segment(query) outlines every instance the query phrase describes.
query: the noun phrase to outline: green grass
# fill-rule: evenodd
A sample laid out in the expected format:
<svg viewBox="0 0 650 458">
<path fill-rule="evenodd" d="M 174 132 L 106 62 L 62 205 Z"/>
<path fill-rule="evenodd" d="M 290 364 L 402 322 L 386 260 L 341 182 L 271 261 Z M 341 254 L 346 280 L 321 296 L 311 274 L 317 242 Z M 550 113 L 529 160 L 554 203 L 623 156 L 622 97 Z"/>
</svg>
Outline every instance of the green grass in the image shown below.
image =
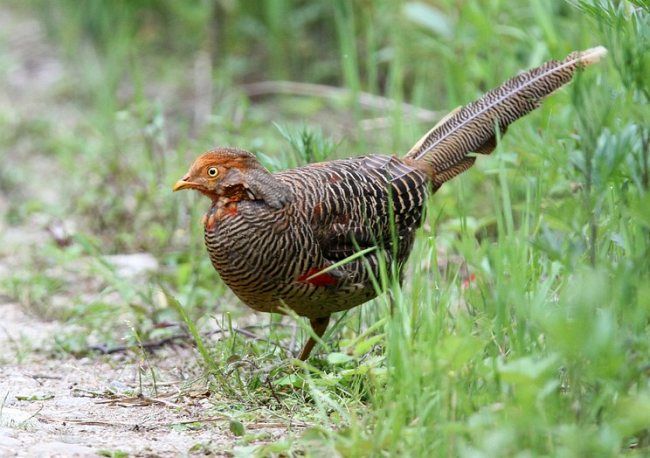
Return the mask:
<svg viewBox="0 0 650 458">
<path fill-rule="evenodd" d="M 0 282 L 5 293 L 22 301 L 32 313 L 73 323 L 88 332 L 61 337 L 57 350 L 79 354 L 93 342 L 146 341 L 176 332 L 156 325 L 169 321 L 186 322 L 199 343 L 197 357 L 211 383 L 215 408 L 228 411 L 245 427 L 259 409 L 314 426 L 262 448 L 239 439 L 237 453 L 372 456 L 605 456 L 650 454 L 650 78 L 650 13 L 645 2 L 553 1 L 510 2 L 473 0 L 338 2 L 267 1 L 262 8 L 257 2 L 69 1 L 8 2 L 18 16 L 38 18 L 62 63 L 65 78 L 42 90 L 48 109 L 34 112 L 13 104 L 0 115 L 0 148 L 12 170 L 0 169 L 0 188 L 11 200 L 3 223 L 20 229 L 34 222 L 58 218 L 75 222 L 76 235 L 69 247 L 47 242 Z M 197 196 L 172 196 L 170 187 L 197 154 L 216 145 L 234 145 L 256 152 L 267 167 L 278 170 L 311 161 L 375 152 L 402 154 L 431 126 L 409 118 L 400 107 L 381 112 L 325 99 L 284 96 L 248 99 L 240 84 L 280 78 L 349 88 L 352 95 L 365 91 L 442 112 L 468 102 L 521 70 L 600 43 L 611 51 L 605 61 L 578 76 L 572 85 L 549 98 L 541 109 L 513 125 L 492 156 L 480 158 L 474 168 L 443 187 L 430 201 L 427 222 L 419 233 L 403 287 L 391 280 L 390 265 L 378 281 L 391 293 L 338 317 L 318 357 L 303 364 L 284 362 L 292 331 L 276 317 L 261 317 L 253 331 L 265 338 L 258 342 L 233 332 L 205 341 L 198 333 L 218 326 L 228 330 L 249 319 L 247 311 L 215 276 L 203 247 L 200 219 L 208 203 Z M 148 251 L 158 259 L 161 268 L 144 282 L 121 277 L 102 257 L 107 254 Z M 365 130 L 363 120 L 382 117 L 385 128 Z M 80 262 L 88 263 L 74 281 L 64 274 Z M 52 206 L 41 191 L 45 182 L 59 202 Z M 71 307 L 52 306 L 52 296 L 65 296 Z"/>
</svg>

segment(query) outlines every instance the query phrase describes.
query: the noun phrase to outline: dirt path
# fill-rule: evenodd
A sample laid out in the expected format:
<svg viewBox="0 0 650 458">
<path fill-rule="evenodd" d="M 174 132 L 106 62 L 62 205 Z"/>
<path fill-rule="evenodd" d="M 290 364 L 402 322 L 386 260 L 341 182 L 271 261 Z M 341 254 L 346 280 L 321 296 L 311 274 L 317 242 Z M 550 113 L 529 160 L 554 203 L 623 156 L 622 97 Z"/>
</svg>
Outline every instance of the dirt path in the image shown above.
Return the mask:
<svg viewBox="0 0 650 458">
<path fill-rule="evenodd" d="M 0 367 L 0 456 L 119 456 L 119 451 L 133 456 L 174 456 L 210 452 L 218 455 L 234 453 L 238 447 L 274 440 L 286 434 L 286 426 L 280 422 L 246 423 L 248 438 L 239 438 L 230 431 L 230 417 L 218 414 L 208 398 L 204 383 L 199 378 L 194 381 L 184 373 L 181 362 L 195 359 L 190 348 L 167 348 L 148 361 L 129 361 L 124 355 L 98 359 L 84 358 L 49 359 L 36 353 L 29 353 L 21 363 L 15 361 Z M 51 339 L 59 324 L 41 322 L 26 315 L 14 303 L 0 304 L 1 315 L 0 347 L 5 349 L 5 358 L 20 355 L 20 341 L 27 339 L 34 341 Z M 154 365 L 158 379 L 155 389 L 147 370 Z"/>
<path fill-rule="evenodd" d="M 223 441 L 224 449 L 230 441 L 219 431 L 209 426 L 197 430 L 183 429 L 182 422 L 204 417 L 200 412 L 207 402 L 206 398 L 193 400 L 175 399 L 174 395 L 179 393 L 179 383 L 162 383 L 157 397 L 135 396 L 139 369 L 135 364 L 120 365 L 118 360 L 108 361 L 94 361 L 88 358 L 55 360 L 30 357 L 31 362 L 6 365 L 0 368 L 0 396 L 3 400 L 0 416 L 0 456 L 47 456 L 62 455 L 95 456 L 102 451 L 121 451 L 135 455 L 165 455 L 186 454 L 193 445 L 215 439 Z M 42 331 L 52 326 L 48 323 L 40 323 L 29 319 L 13 304 L 4 304 L 0 306 L 5 331 L 13 330 L 0 339 L 3 348 L 10 347 L 9 339 L 20 340 L 23 330 L 36 329 Z"/>
</svg>

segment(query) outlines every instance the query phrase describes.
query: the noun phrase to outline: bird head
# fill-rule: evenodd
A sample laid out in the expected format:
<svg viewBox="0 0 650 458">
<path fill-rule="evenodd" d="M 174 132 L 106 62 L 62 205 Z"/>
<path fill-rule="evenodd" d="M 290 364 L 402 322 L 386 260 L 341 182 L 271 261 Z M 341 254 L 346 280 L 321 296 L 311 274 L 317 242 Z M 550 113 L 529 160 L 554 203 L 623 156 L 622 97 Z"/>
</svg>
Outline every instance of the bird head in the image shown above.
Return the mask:
<svg viewBox="0 0 650 458">
<path fill-rule="evenodd" d="M 175 183 L 172 190 L 193 189 L 209 197 L 214 201 L 225 196 L 231 200 L 260 200 L 275 208 L 279 208 L 291 199 L 291 194 L 287 187 L 276 179 L 261 165 L 253 154 L 243 150 L 232 148 L 219 148 L 205 153 L 198 157 L 190 167 L 188 173 Z"/>
<path fill-rule="evenodd" d="M 194 189 L 212 198 L 216 198 L 223 193 L 225 187 L 236 185 L 246 186 L 245 174 L 248 170 L 261 167 L 255 157 L 247 151 L 229 148 L 220 148 L 204 153 L 194 161 L 189 170 L 180 180 L 176 182 L 172 189 L 174 191 L 185 189 Z"/>
</svg>

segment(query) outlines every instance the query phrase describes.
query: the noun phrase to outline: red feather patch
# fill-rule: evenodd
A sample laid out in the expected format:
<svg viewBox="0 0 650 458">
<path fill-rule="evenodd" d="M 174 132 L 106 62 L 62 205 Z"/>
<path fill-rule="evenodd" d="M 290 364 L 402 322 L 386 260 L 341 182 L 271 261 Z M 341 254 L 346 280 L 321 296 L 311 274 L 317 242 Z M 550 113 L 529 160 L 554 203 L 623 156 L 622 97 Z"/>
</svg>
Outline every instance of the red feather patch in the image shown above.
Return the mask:
<svg viewBox="0 0 650 458">
<path fill-rule="evenodd" d="M 231 202 L 225 206 L 224 211 L 224 215 L 231 216 L 236 216 L 238 211 L 237 206 L 237 202 Z"/>
<path fill-rule="evenodd" d="M 336 278 L 328 273 L 324 273 L 319 275 L 315 275 L 319 272 L 325 268 L 311 268 L 307 273 L 302 275 L 298 277 L 298 281 L 307 283 L 312 285 L 321 287 L 326 286 L 333 286 L 337 284 Z"/>
</svg>

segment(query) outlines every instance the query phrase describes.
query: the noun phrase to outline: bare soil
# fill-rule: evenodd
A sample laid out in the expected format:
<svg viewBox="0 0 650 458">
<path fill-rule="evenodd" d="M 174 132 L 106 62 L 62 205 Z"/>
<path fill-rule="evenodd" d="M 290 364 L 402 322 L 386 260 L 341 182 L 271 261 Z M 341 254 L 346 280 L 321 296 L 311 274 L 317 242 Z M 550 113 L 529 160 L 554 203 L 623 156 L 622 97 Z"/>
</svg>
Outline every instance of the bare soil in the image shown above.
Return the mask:
<svg viewBox="0 0 650 458">
<path fill-rule="evenodd" d="M 203 382 L 199 378 L 192 382 L 182 368 L 195 358 L 191 349 L 171 347 L 162 350 L 149 361 L 128 361 L 126 356 L 51 359 L 32 352 L 21 362 L 15 361 L 0 367 L 0 456 L 98 456 L 121 451 L 133 456 L 165 456 L 186 455 L 193 450 L 201 453 L 230 454 L 238 438 L 229 431 L 230 417 L 215 414 Z M 0 348 L 16 348 L 21 340 L 28 339 L 33 342 L 49 340 L 62 324 L 42 322 L 25 314 L 15 303 L 0 304 L 1 319 Z M 261 438 L 250 443 L 268 442 L 286 434 L 286 426 L 280 422 L 263 422 L 246 424 L 247 431 Z M 154 386 L 147 374 L 147 365 L 155 365 L 158 379 Z"/>
</svg>

